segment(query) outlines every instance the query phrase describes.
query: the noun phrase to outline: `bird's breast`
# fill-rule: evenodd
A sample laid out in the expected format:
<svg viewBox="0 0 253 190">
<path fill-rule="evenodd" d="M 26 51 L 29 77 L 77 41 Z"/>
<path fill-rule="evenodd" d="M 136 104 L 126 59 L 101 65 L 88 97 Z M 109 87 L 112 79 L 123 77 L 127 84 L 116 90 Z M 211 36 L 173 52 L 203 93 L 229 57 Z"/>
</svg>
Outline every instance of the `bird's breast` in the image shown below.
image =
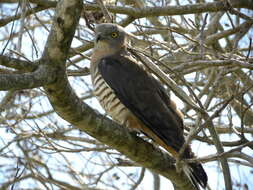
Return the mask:
<svg viewBox="0 0 253 190">
<path fill-rule="evenodd" d="M 91 76 L 94 89 L 94 94 L 97 98 L 99 101 L 101 105 L 105 110 L 112 118 L 114 120 L 118 123 L 122 125 L 126 125 L 127 127 L 134 128 L 139 127 L 137 126 L 131 126 L 134 124 L 132 123 L 135 122 L 135 125 L 137 124 L 137 121 L 134 121 L 133 121 L 134 119 L 131 112 L 125 107 L 117 97 L 114 92 L 107 84 L 100 73 L 99 74 L 98 68 L 93 68 L 93 72 L 91 72 Z"/>
</svg>

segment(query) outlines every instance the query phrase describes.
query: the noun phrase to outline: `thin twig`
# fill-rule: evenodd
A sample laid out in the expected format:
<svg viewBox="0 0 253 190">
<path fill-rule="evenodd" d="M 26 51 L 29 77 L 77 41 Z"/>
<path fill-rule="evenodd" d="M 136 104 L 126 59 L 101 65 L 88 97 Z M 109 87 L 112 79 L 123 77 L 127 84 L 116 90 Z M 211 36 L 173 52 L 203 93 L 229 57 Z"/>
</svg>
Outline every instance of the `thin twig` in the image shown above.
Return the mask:
<svg viewBox="0 0 253 190">
<path fill-rule="evenodd" d="M 134 190 L 137 189 L 137 188 L 143 180 L 143 179 L 145 175 L 145 171 L 146 171 L 144 167 L 142 167 L 140 176 L 139 177 L 135 184 L 132 186 L 130 190 Z"/>
<path fill-rule="evenodd" d="M 187 104 L 191 106 L 193 108 L 202 112 L 202 109 L 197 106 L 183 90 L 178 87 L 174 80 L 173 80 L 167 75 L 157 66 L 151 62 L 148 58 L 144 56 L 139 52 L 129 49 L 133 55 L 137 57 L 145 66 L 159 77 L 165 84 L 169 86 L 174 93 L 179 97 Z"/>
<path fill-rule="evenodd" d="M 104 16 L 105 16 L 105 18 L 108 23 L 112 23 L 113 21 L 113 19 L 108 10 L 104 4 L 102 0 L 97 0 L 98 4 L 100 5 L 101 11 L 102 11 Z"/>
<path fill-rule="evenodd" d="M 232 7 L 230 0 L 226 0 L 226 3 L 225 3 L 227 7 L 229 12 L 232 14 L 236 15 L 246 20 L 250 20 L 253 21 L 253 19 L 250 17 L 246 15 L 241 12 L 238 11 Z"/>
<path fill-rule="evenodd" d="M 253 38 L 249 37 L 249 43 L 248 52 L 246 58 L 246 60 L 247 62 L 250 55 L 252 46 L 252 39 Z"/>
<path fill-rule="evenodd" d="M 204 56 L 204 42 L 205 38 L 204 34 L 204 30 L 207 23 L 208 12 L 207 14 L 206 12 L 203 22 L 203 24 L 200 31 L 201 32 L 200 35 L 200 53 L 202 59 Z"/>
<path fill-rule="evenodd" d="M 225 152 L 219 154 L 215 154 L 199 158 L 186 159 L 185 161 L 190 163 L 193 162 L 208 162 L 216 160 L 222 157 L 228 157 L 226 156 L 230 155 L 232 156 L 233 154 L 231 155 L 231 153 L 237 152 L 242 150 L 242 149 L 246 147 L 251 146 L 253 145 L 253 141 L 249 141 L 251 142 L 246 142 L 246 143 L 235 148 Z"/>
<path fill-rule="evenodd" d="M 21 54 L 22 43 L 22 39 L 25 27 L 25 20 L 27 8 L 26 10 L 27 3 L 26 0 L 22 0 L 21 3 L 21 12 L 20 23 L 20 27 L 18 35 L 18 38 L 17 51 Z"/>
<path fill-rule="evenodd" d="M 12 35 L 15 33 L 13 33 L 15 22 L 13 22 L 11 26 L 10 35 L 10 36 L 2 51 L 1 54 L 2 56 L 4 54 L 5 50 L 7 47 L 9 43 L 12 38 Z M 21 4 L 18 4 L 18 8 L 17 6 L 15 13 L 15 16 L 17 16 L 18 9 L 20 5 Z"/>
</svg>

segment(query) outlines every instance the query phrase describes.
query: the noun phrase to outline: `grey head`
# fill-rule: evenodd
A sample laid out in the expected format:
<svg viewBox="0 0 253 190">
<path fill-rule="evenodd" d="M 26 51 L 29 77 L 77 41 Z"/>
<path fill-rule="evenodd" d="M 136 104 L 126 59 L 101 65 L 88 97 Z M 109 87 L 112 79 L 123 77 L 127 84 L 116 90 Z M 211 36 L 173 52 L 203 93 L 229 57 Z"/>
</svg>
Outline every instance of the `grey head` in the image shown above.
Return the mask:
<svg viewBox="0 0 253 190">
<path fill-rule="evenodd" d="M 101 42 L 108 44 L 110 48 L 122 48 L 126 43 L 127 34 L 124 30 L 124 28 L 116 24 L 108 23 L 104 23 L 96 26 L 95 31 L 95 45 Z"/>
</svg>

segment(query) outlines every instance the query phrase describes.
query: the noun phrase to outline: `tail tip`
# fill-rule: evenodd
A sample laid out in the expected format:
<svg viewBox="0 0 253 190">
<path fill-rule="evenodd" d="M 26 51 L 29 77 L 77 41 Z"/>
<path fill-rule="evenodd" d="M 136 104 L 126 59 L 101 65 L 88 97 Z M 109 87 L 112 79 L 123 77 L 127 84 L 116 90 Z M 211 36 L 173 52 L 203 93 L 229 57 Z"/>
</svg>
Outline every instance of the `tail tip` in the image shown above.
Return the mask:
<svg viewBox="0 0 253 190">
<path fill-rule="evenodd" d="M 189 163 L 191 164 L 186 164 L 183 166 L 183 170 L 193 185 L 196 189 L 196 190 L 200 190 L 201 188 L 199 187 L 202 187 L 202 189 L 205 189 L 207 185 L 207 181 L 208 181 L 207 175 L 205 171 L 200 163 Z"/>
</svg>

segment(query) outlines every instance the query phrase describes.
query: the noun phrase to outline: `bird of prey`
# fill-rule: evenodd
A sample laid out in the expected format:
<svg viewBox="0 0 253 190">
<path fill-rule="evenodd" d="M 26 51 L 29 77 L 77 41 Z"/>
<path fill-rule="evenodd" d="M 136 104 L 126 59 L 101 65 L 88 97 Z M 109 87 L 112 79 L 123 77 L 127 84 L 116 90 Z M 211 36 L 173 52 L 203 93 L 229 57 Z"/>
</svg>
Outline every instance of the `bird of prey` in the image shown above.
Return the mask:
<svg viewBox="0 0 253 190">
<path fill-rule="evenodd" d="M 108 23 L 104 23 L 96 26 L 95 31 L 95 43 L 93 53 L 91 60 L 91 76 L 94 89 L 94 93 L 105 110 L 113 119 L 120 124 L 143 133 L 165 149 L 177 159 L 179 156 L 179 152 L 185 141 L 183 134 L 183 119 L 182 114 L 177 108 L 175 104 L 170 98 L 161 83 L 145 70 L 142 64 L 135 59 L 127 49 L 127 39 L 128 33 L 119 25 Z M 187 166 L 182 168 L 196 189 L 205 188 L 207 184 L 207 176 L 201 164 L 199 163 L 188 163 Z M 189 145 L 184 152 L 182 158 L 185 159 L 194 157 Z"/>
</svg>

